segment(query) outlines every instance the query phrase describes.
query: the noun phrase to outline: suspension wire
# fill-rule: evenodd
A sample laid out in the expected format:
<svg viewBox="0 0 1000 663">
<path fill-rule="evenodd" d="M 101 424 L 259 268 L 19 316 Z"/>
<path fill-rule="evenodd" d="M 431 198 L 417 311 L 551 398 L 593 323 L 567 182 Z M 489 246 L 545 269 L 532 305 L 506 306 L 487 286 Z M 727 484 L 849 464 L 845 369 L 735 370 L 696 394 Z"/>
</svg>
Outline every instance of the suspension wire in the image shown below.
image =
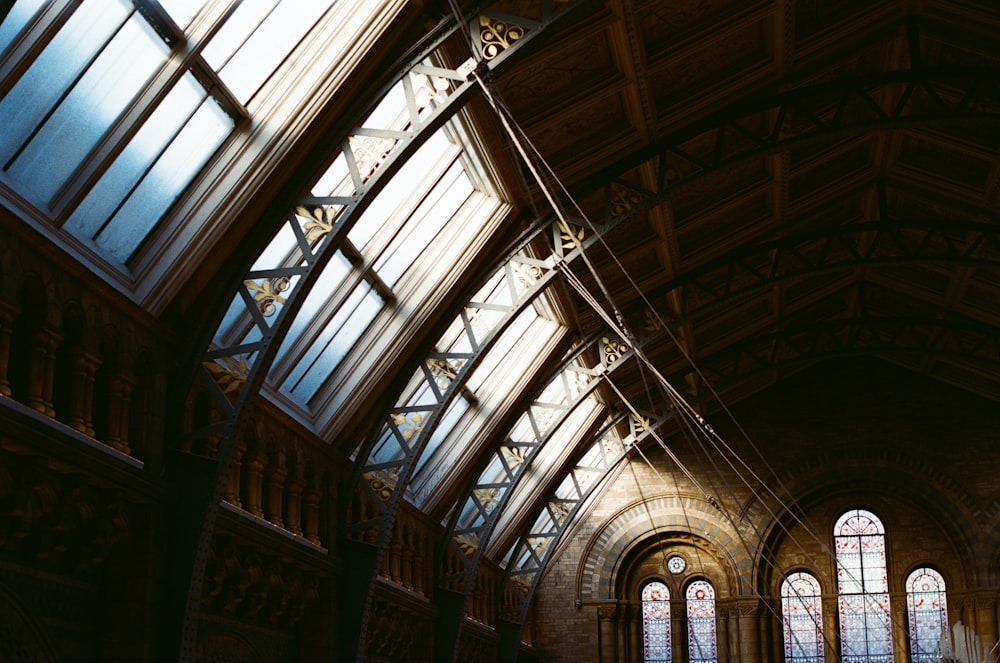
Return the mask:
<svg viewBox="0 0 1000 663">
<path fill-rule="evenodd" d="M 571 271 L 564 261 L 556 266 L 575 287 L 579 293 L 614 331 L 629 341 L 635 354 L 656 376 L 659 384 L 665 387 L 673 400 L 685 414 L 702 428 L 712 429 L 655 367 L 642 350 L 632 333 L 628 330 L 621 312 L 615 308 L 617 321 L 613 320 Z M 505 113 L 501 111 L 491 90 L 477 70 L 474 74 L 501 121 L 556 214 L 567 230 L 570 225 L 557 202 L 520 142 Z M 655 431 L 651 431 L 651 435 L 709 503 L 726 516 L 750 558 L 753 558 L 748 545 L 731 515 L 722 510 L 717 500 L 704 487 Z M 609 301 L 613 300 L 600 278 L 583 247 L 577 241 L 577 245 L 581 250 L 581 256 L 599 285 L 605 298 Z M 635 416 L 640 417 L 638 412 L 610 380 L 608 381 Z M 787 576 L 769 560 L 764 560 L 786 580 Z M 762 600 L 770 611 L 774 612 L 773 606 Z M 785 531 L 791 539 L 795 538 L 786 528 Z M 799 548 L 804 551 L 801 542 L 795 541 Z M 777 499 L 791 513 L 790 508 Z M 763 536 L 758 530 L 757 535 L 763 540 Z M 777 518 L 778 525 L 784 527 Z M 806 529 L 811 532 L 807 525 L 803 524 Z M 759 598 L 764 599 L 755 590 Z M 813 535 L 820 542 L 819 536 Z M 658 478 L 663 481 L 661 474 Z"/>
<path fill-rule="evenodd" d="M 629 329 L 621 312 L 614 304 L 613 300 L 581 243 L 574 238 L 574 242 L 580 249 L 580 254 L 606 300 L 612 305 L 618 324 L 613 323 L 607 313 L 589 293 L 585 299 L 613 329 L 629 342 L 636 355 L 651 371 L 672 402 L 686 415 L 680 419 L 690 426 L 688 419 L 698 424 L 694 431 L 700 430 L 713 442 L 713 446 L 721 455 L 727 456 L 719 450 L 720 445 L 738 460 L 740 464 L 791 517 L 798 524 L 820 545 L 824 553 L 832 557 L 836 566 L 857 582 L 850 569 L 842 568 L 835 554 L 807 523 L 800 519 L 792 507 L 796 501 L 770 464 L 714 388 L 694 362 L 686 350 L 629 274 L 602 235 L 596 228 L 524 133 L 511 125 L 513 119 L 509 112 L 502 104 L 496 91 L 483 78 L 481 71 L 486 69 L 482 60 L 475 51 L 468 25 L 456 0 L 449 0 L 452 10 L 458 19 L 477 64 L 473 74 L 493 109 L 549 204 L 568 232 L 571 226 L 541 175 L 519 140 L 519 136 L 530 145 L 536 156 L 576 209 L 638 294 L 685 359 L 691 365 L 697 376 L 708 388 L 721 407 L 788 497 L 792 500 L 791 504 L 786 503 L 770 487 L 694 409 L 657 369 L 648 358 Z M 750 559 L 754 559 L 731 514 L 721 508 L 717 501 L 679 460 L 655 431 L 650 431 L 653 437 L 688 478 L 705 497 L 710 504 L 726 516 L 745 549 Z M 783 521 L 759 496 L 758 489 L 753 487 L 727 457 L 727 462 L 729 466 L 758 499 L 778 526 L 801 551 L 806 552 L 801 543 L 787 528 Z M 734 498 L 733 488 L 701 444 L 702 451 L 711 462 L 714 470 L 724 481 Z M 637 418 L 642 417 L 609 378 L 608 381 Z M 776 564 L 776 560 L 765 559 L 764 564 L 768 564 L 787 581 L 787 575 Z M 750 523 L 762 544 L 767 546 L 766 540 L 755 523 Z M 667 485 L 636 444 L 636 449 L 654 471 L 660 481 Z M 572 274 L 565 262 L 560 262 L 557 266 L 564 275 Z M 880 605 L 892 622 L 891 609 Z M 769 610 L 779 617 L 770 604 L 762 600 Z M 821 624 L 817 624 L 826 641 L 827 636 Z M 529 191 L 529 198 L 534 209 L 534 203 Z M 579 288 L 581 296 L 587 289 Z"/>
</svg>

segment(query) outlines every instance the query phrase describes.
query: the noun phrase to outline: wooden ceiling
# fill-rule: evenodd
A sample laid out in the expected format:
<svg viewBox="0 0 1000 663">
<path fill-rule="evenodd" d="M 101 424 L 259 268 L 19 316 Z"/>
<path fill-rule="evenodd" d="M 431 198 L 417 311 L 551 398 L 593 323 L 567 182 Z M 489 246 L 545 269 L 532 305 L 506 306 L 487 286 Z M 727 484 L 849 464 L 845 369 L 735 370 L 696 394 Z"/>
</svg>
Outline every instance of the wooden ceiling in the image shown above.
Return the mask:
<svg viewBox="0 0 1000 663">
<path fill-rule="evenodd" d="M 671 330 L 644 349 L 654 364 L 698 401 L 708 392 L 685 357 L 689 356 L 726 403 L 747 396 L 824 357 L 866 353 L 994 399 L 1000 398 L 1000 6 L 991 0 L 942 2 L 788 0 L 611 0 L 586 4 L 558 24 L 495 83 L 514 118 L 587 214 L 598 225 L 615 220 L 592 259 L 616 306 L 640 335 L 665 324 Z M 568 295 L 583 337 L 602 328 L 601 320 L 577 295 Z M 637 371 L 616 378 L 636 399 L 643 399 L 642 375 Z M 573 267 L 596 294 L 599 283 L 581 266 Z M 534 186 L 531 197 L 541 205 L 541 192 Z"/>
</svg>

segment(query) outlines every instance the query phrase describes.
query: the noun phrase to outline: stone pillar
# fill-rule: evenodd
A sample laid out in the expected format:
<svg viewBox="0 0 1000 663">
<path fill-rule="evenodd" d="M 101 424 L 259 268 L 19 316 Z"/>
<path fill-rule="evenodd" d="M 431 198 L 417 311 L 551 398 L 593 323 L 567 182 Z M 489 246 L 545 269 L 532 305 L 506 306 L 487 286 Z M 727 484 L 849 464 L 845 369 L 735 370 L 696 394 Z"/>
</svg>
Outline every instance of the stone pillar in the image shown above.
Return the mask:
<svg viewBox="0 0 1000 663">
<path fill-rule="evenodd" d="M 682 600 L 671 600 L 671 623 L 672 661 L 683 661 L 687 660 L 687 642 L 686 613 L 686 603 Z"/>
<path fill-rule="evenodd" d="M 730 663 L 731 659 L 729 654 L 730 650 L 729 625 L 730 619 L 728 602 L 717 602 L 716 613 L 716 617 L 717 627 L 716 631 L 718 658 L 719 663 Z"/>
<path fill-rule="evenodd" d="M 998 642 L 997 611 L 997 595 L 995 590 L 982 590 L 975 593 L 976 615 L 975 629 L 990 656 L 990 660 L 997 661 L 996 652 L 992 650 Z"/>
<path fill-rule="evenodd" d="M 617 660 L 617 625 L 615 617 L 616 611 L 616 606 L 612 605 L 604 605 L 597 608 L 599 646 L 599 663 L 615 663 Z"/>
<path fill-rule="evenodd" d="M 734 602 L 730 602 L 726 607 L 727 616 L 725 633 L 720 633 L 720 636 L 726 638 L 727 642 L 727 648 L 730 663 L 739 663 L 740 644 L 739 625 L 739 611 Z"/>
<path fill-rule="evenodd" d="M 836 644 L 839 640 L 839 633 L 837 629 L 838 599 L 834 596 L 830 596 L 821 598 L 822 610 L 822 622 L 824 638 L 824 652 L 825 660 L 829 663 L 834 663 L 839 660 Z"/>
<path fill-rule="evenodd" d="M 906 628 L 907 620 L 906 610 L 907 606 L 907 598 L 906 593 L 890 595 L 891 628 L 893 651 L 893 660 L 900 663 L 907 663 L 909 650 L 908 633 Z"/>
<path fill-rule="evenodd" d="M 755 598 L 736 601 L 739 623 L 739 637 L 740 641 L 739 656 L 739 663 L 759 663 L 760 657 L 759 635 L 760 627 L 758 619 L 759 600 Z"/>
</svg>

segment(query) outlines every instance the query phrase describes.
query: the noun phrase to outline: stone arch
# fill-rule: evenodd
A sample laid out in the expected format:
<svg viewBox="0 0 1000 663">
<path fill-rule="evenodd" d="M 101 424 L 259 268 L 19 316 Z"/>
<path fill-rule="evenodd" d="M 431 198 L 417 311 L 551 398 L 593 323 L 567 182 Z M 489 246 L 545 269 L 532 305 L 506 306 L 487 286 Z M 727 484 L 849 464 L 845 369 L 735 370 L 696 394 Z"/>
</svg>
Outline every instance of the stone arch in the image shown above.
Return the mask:
<svg viewBox="0 0 1000 663">
<path fill-rule="evenodd" d="M 0 663 L 55 663 L 58 659 L 45 631 L 13 592 L 0 585 Z"/>
<path fill-rule="evenodd" d="M 740 535 L 714 506 L 702 498 L 688 495 L 660 495 L 637 501 L 624 507 L 608 519 L 589 540 L 579 563 L 576 581 L 576 594 L 582 601 L 603 601 L 617 599 L 616 580 L 622 565 L 641 548 L 655 543 L 657 539 L 678 541 L 686 537 L 695 537 L 711 548 L 713 554 L 726 561 L 724 565 L 731 575 L 728 581 L 733 595 L 746 593 L 753 564 L 751 559 L 745 554 Z"/>
<path fill-rule="evenodd" d="M 228 629 L 213 629 L 200 634 L 197 642 L 195 659 L 197 663 L 263 663 L 263 658 L 252 644 L 236 632 Z"/>
<path fill-rule="evenodd" d="M 973 500 L 966 491 L 938 468 L 924 460 L 916 460 L 906 455 L 873 451 L 857 453 L 848 460 L 830 453 L 818 454 L 803 466 L 780 477 L 778 482 L 791 493 L 790 501 L 781 504 L 770 494 L 759 493 L 757 501 L 746 505 L 747 517 L 755 519 L 763 535 L 762 553 L 756 561 L 756 586 L 764 595 L 773 595 L 775 590 L 775 570 L 768 567 L 767 551 L 773 551 L 786 536 L 786 531 L 805 513 L 823 503 L 848 493 L 884 494 L 891 485 L 894 496 L 926 513 L 948 537 L 959 558 L 958 565 L 964 575 L 962 579 L 969 588 L 990 581 L 989 563 L 976 552 L 981 545 L 977 532 L 981 531 L 982 524 L 976 522 Z M 805 565 L 815 573 L 818 569 Z M 826 536 L 825 530 L 818 535 Z"/>
</svg>

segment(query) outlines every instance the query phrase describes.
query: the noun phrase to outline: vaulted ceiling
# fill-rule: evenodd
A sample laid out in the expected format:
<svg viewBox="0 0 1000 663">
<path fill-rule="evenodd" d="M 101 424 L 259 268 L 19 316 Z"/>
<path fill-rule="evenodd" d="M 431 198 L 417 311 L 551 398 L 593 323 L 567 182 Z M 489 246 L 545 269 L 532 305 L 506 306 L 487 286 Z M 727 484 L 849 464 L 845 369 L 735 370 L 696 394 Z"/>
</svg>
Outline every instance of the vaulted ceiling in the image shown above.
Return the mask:
<svg viewBox="0 0 1000 663">
<path fill-rule="evenodd" d="M 531 54 L 498 76 L 495 86 L 511 115 L 552 170 L 548 188 L 564 186 L 605 237 L 589 251 L 598 279 L 582 264 L 572 268 L 609 311 L 620 310 L 655 365 L 696 402 L 706 399 L 706 381 L 728 403 L 755 392 L 820 359 L 844 353 L 872 353 L 921 373 L 993 398 L 1000 398 L 1000 163 L 997 158 L 1000 141 L 1000 11 L 991 2 L 649 1 L 614 0 L 575 8 L 532 45 Z M 584 336 L 605 326 L 592 307 L 567 289 L 566 304 Z M 641 373 L 617 376 L 626 393 L 640 402 L 649 397 Z M 515 37 L 496 6 L 496 21 L 483 31 L 501 41 Z M 530 172 L 520 167 L 532 202 L 544 207 L 544 197 Z M 567 217 L 583 218 L 563 195 Z"/>
</svg>

